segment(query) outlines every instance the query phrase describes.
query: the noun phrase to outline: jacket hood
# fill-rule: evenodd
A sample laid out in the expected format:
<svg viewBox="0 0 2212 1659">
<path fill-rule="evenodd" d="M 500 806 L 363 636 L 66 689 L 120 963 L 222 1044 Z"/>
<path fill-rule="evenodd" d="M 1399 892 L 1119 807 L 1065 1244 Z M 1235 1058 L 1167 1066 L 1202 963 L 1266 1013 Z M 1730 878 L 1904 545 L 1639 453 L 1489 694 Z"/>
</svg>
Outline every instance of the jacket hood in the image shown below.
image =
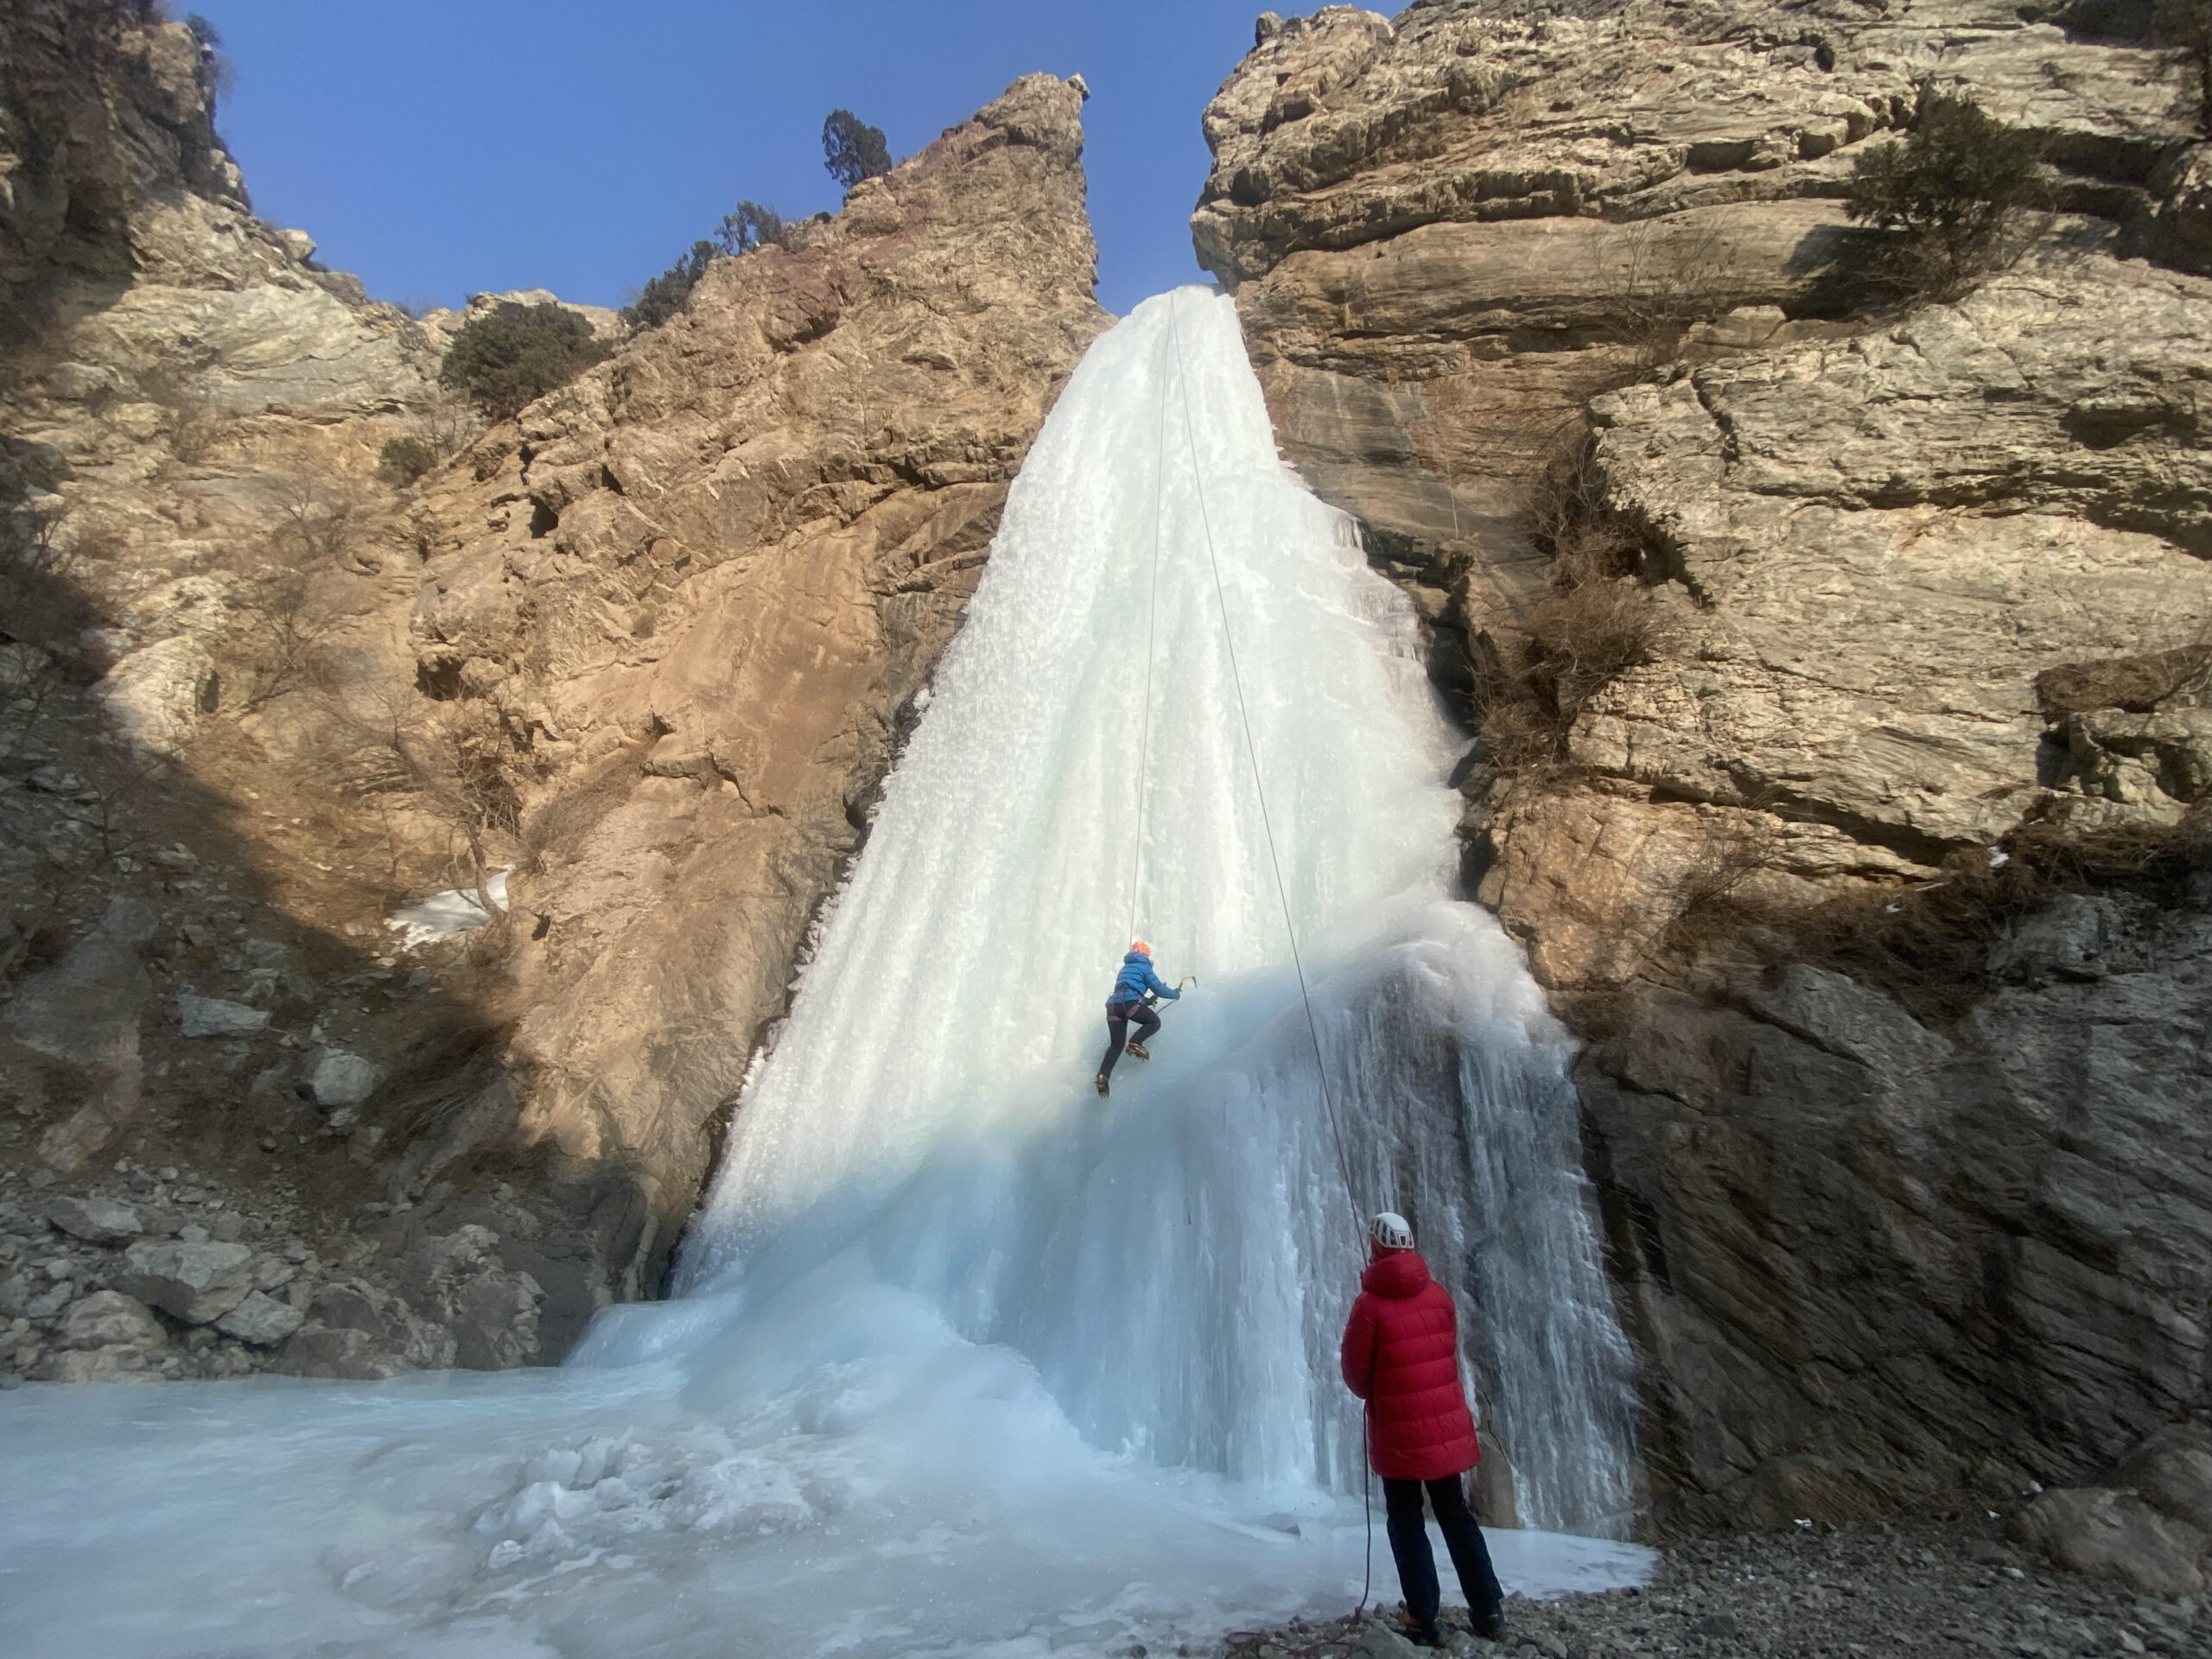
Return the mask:
<svg viewBox="0 0 2212 1659">
<path fill-rule="evenodd" d="M 1432 1281 L 1424 1258 L 1414 1249 L 1385 1251 L 1363 1271 L 1361 1281 L 1363 1289 L 1380 1296 L 1399 1300 L 1414 1295 Z"/>
<path fill-rule="evenodd" d="M 1142 963 L 1149 966 L 1153 958 L 1142 953 L 1132 950 L 1125 954 L 1123 963 L 1125 966 L 1135 963 Z"/>
</svg>

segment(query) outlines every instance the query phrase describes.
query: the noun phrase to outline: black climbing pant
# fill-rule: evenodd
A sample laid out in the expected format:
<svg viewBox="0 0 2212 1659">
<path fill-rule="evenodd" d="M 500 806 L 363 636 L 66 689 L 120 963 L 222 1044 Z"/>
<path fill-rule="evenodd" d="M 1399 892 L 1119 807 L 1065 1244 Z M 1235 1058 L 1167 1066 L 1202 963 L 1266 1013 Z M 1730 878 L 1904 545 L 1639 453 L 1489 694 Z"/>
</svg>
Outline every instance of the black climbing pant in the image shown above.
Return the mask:
<svg viewBox="0 0 2212 1659">
<path fill-rule="evenodd" d="M 1388 1535 L 1408 1613 L 1424 1624 L 1434 1624 L 1441 1596 L 1432 1549 L 1423 1516 L 1423 1488 L 1433 1510 L 1472 1616 L 1478 1623 L 1499 1611 L 1503 1598 L 1482 1534 L 1466 1503 L 1463 1475 L 1424 1482 L 1409 1479 L 1383 1479 Z"/>
<path fill-rule="evenodd" d="M 1109 1040 L 1099 1069 L 1100 1076 L 1109 1076 L 1128 1040 L 1128 1027 L 1132 1021 L 1136 1026 L 1135 1039 L 1145 1043 L 1159 1030 L 1161 1021 L 1154 1011 L 1141 1001 L 1130 1002 L 1109 1002 L 1106 1006 Z"/>
</svg>

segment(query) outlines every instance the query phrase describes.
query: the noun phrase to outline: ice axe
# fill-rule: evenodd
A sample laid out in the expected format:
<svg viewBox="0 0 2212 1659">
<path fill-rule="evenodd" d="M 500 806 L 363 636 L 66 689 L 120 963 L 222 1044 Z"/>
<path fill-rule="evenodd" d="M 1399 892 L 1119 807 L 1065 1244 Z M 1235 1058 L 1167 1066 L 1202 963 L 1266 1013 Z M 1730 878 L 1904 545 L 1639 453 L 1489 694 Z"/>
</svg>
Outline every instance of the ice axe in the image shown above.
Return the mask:
<svg viewBox="0 0 2212 1659">
<path fill-rule="evenodd" d="M 1198 982 L 1196 974 L 1186 974 L 1178 982 L 1175 988 L 1179 995 L 1184 987 L 1195 985 Z M 1143 999 L 1147 1007 L 1155 1007 L 1159 1006 L 1160 999 L 1156 995 L 1147 992 Z"/>
</svg>

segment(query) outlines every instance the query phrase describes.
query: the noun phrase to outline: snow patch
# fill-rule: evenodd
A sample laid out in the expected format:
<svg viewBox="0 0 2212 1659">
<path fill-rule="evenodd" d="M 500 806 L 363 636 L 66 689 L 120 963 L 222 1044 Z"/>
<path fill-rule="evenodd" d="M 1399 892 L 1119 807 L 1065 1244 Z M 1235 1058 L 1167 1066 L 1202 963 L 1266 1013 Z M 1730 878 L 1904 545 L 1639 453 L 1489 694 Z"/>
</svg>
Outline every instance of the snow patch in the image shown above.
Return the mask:
<svg viewBox="0 0 2212 1659">
<path fill-rule="evenodd" d="M 426 944 L 442 942 L 486 925 L 493 919 L 474 889 L 454 889 L 444 891 L 392 913 L 385 925 L 400 932 L 399 948 L 411 950 Z M 493 872 L 485 885 L 496 912 L 504 914 L 508 906 L 508 870 Z"/>
</svg>

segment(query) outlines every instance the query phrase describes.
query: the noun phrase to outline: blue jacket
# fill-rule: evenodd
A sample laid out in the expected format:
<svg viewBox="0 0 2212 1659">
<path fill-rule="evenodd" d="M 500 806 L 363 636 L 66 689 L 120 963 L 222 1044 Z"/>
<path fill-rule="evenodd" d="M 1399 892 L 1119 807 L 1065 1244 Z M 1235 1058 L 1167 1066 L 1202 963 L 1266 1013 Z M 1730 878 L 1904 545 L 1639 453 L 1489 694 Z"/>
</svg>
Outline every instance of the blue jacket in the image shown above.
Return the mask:
<svg viewBox="0 0 2212 1659">
<path fill-rule="evenodd" d="M 1166 1000 L 1179 1000 L 1179 992 L 1166 985 L 1156 975 L 1148 958 L 1141 953 L 1131 951 L 1126 955 L 1109 1001 L 1109 1004 L 1138 1001 L 1148 991 Z"/>
</svg>

